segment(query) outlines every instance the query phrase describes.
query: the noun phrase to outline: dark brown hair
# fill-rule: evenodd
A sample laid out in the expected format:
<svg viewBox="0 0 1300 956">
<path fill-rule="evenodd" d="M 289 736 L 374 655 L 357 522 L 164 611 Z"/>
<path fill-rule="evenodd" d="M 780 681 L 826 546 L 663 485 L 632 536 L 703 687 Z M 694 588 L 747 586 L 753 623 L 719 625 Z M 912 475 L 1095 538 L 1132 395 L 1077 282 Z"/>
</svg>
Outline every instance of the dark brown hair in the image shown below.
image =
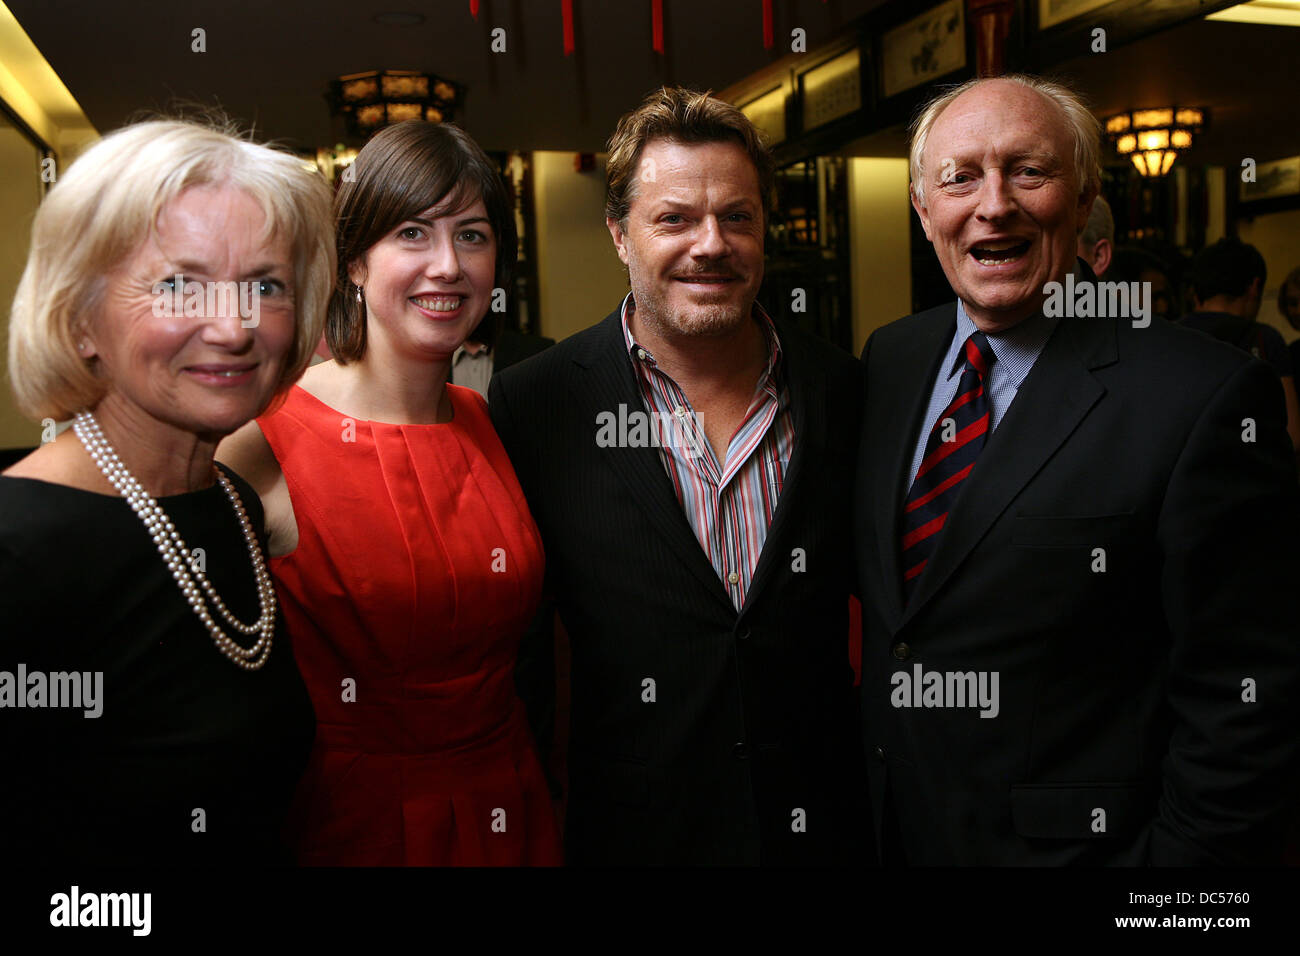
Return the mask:
<svg viewBox="0 0 1300 956">
<path fill-rule="evenodd" d="M 504 179 L 495 164 L 465 132 L 453 124 L 412 120 L 393 125 L 377 133 L 360 152 L 347 172 L 335 198 L 338 260 L 336 288 L 330 300 L 326 324 L 326 342 L 339 365 L 362 358 L 366 347 L 365 313 L 347 270 L 398 225 L 452 196 L 454 205 L 464 207 L 482 198 L 496 243 L 495 282 L 499 288 L 507 283 L 517 258 L 517 236 L 512 205 Z M 480 325 L 490 328 L 491 311 Z"/>
<path fill-rule="evenodd" d="M 638 180 L 636 170 L 644 147 L 654 139 L 663 139 L 688 145 L 716 142 L 734 142 L 744 150 L 755 166 L 759 180 L 761 208 L 766 222 L 775 180 L 775 163 L 758 130 L 741 111 L 710 94 L 679 87 L 664 87 L 648 96 L 638 108 L 622 117 L 607 145 L 606 177 L 607 181 L 605 215 L 626 231 L 626 220 Z"/>
</svg>

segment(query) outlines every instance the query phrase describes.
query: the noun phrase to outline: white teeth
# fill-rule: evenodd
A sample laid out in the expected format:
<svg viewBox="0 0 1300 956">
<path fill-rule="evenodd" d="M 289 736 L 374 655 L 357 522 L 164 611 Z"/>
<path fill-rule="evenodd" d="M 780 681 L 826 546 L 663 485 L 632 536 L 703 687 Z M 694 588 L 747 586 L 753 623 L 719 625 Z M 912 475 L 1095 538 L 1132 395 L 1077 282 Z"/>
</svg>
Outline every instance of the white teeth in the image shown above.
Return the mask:
<svg viewBox="0 0 1300 956">
<path fill-rule="evenodd" d="M 419 307 L 430 311 L 445 312 L 453 311 L 460 306 L 461 297 L 420 298 L 414 298 L 410 300 Z"/>
<path fill-rule="evenodd" d="M 1012 249 L 1021 247 L 1024 243 L 1013 243 L 1009 244 L 998 244 L 982 245 L 972 249 L 972 253 L 979 263 L 987 266 L 1003 264 L 1015 261 L 1022 257 L 1027 249 L 1011 255 L 1002 255 L 998 253 L 1009 253 Z"/>
</svg>

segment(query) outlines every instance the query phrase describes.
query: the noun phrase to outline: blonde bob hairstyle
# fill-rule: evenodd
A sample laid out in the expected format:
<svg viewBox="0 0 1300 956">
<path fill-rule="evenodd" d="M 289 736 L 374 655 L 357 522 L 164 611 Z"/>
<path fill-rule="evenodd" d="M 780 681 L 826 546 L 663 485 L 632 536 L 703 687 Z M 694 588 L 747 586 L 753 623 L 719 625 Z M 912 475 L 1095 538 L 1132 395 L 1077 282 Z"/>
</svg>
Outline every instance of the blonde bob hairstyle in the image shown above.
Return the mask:
<svg viewBox="0 0 1300 956">
<path fill-rule="evenodd" d="M 276 234 L 288 236 L 292 251 L 296 319 L 293 344 L 275 392 L 278 398 L 305 370 L 320 339 L 336 270 L 330 190 L 324 179 L 292 155 L 237 136 L 234 128 L 182 120 L 151 120 L 122 128 L 100 139 L 67 169 L 42 203 L 34 218 L 29 256 L 13 302 L 9 333 L 9 376 L 19 409 L 30 418 L 64 420 L 99 403 L 109 384 L 96 374 L 94 361 L 78 358 L 75 342 L 103 300 L 108 274 L 154 234 L 161 211 L 187 187 L 232 186 L 252 197 L 266 216 L 264 239 Z"/>
<path fill-rule="evenodd" d="M 931 129 L 943 111 L 959 97 L 976 86 L 993 81 L 1008 81 L 1037 92 L 1059 110 L 1074 145 L 1073 167 L 1080 196 L 1098 194 L 1100 187 L 1100 123 L 1077 94 L 1062 84 L 1025 74 L 1010 74 L 996 77 L 976 78 L 946 89 L 925 104 L 912 126 L 909 160 L 912 188 L 922 206 L 926 206 L 923 159 L 926 143 Z"/>
</svg>

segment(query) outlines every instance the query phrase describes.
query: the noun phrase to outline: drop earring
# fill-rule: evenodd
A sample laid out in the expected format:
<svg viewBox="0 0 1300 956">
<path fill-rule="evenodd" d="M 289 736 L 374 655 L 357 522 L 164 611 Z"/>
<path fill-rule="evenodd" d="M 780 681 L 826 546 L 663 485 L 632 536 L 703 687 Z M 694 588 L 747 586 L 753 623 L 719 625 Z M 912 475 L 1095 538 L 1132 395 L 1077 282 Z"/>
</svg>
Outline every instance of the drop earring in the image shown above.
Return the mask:
<svg viewBox="0 0 1300 956">
<path fill-rule="evenodd" d="M 356 284 L 356 299 L 358 303 L 364 302 L 363 301 L 362 287 Z"/>
</svg>

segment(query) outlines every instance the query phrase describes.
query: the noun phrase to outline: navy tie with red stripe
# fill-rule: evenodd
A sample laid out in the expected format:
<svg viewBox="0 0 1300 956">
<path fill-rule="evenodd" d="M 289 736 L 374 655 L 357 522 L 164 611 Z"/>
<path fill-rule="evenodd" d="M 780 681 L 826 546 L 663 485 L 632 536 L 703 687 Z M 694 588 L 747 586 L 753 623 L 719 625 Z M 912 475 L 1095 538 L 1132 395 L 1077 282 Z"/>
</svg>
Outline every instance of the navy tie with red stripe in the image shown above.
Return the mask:
<svg viewBox="0 0 1300 956">
<path fill-rule="evenodd" d="M 922 461 L 905 502 L 902 525 L 902 563 L 905 602 L 910 599 L 931 555 L 950 512 L 985 443 L 991 424 L 990 406 L 986 386 L 988 369 L 997 358 L 983 332 L 975 331 L 964 343 L 965 362 L 956 395 L 940 415 L 930 432 Z"/>
</svg>

